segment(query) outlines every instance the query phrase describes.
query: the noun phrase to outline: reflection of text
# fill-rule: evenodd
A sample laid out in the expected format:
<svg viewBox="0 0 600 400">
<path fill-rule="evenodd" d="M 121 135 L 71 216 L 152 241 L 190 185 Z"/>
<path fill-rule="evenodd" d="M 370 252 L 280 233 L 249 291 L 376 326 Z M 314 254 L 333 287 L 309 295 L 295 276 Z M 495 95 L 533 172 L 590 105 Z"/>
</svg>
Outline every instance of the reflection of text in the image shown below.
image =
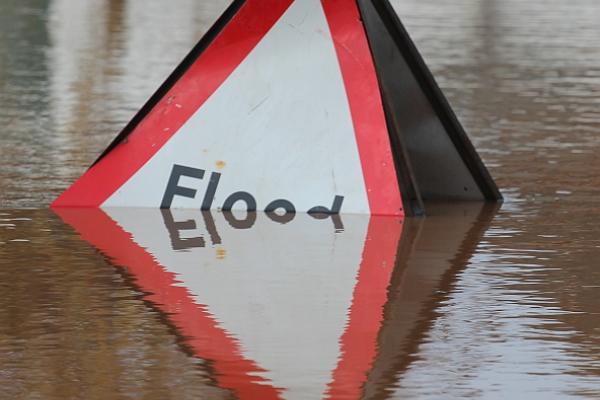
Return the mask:
<svg viewBox="0 0 600 400">
<path fill-rule="evenodd" d="M 216 225 L 213 213 L 207 210 L 197 213 L 197 218 L 185 218 L 181 220 L 177 220 L 170 209 L 162 209 L 161 212 L 165 226 L 169 234 L 173 250 L 182 250 L 206 247 L 208 238 L 211 245 L 217 245 L 222 244 L 222 240 Z M 237 212 L 225 211 L 216 215 L 222 215 L 232 229 L 250 229 L 254 226 L 259 215 L 264 215 L 275 223 L 286 224 L 292 221 L 295 217 L 295 213 L 289 213 L 283 214 L 283 216 L 291 215 L 293 217 L 284 221 L 281 219 L 282 215 L 271 212 L 259 213 L 247 211 L 245 212 Z M 344 228 L 340 214 L 334 214 L 314 213 L 309 215 L 316 220 L 322 220 L 331 218 L 336 233 L 342 232 Z M 185 237 L 184 232 L 200 229 L 201 224 L 203 225 L 207 235 L 200 235 L 193 237 Z"/>
</svg>

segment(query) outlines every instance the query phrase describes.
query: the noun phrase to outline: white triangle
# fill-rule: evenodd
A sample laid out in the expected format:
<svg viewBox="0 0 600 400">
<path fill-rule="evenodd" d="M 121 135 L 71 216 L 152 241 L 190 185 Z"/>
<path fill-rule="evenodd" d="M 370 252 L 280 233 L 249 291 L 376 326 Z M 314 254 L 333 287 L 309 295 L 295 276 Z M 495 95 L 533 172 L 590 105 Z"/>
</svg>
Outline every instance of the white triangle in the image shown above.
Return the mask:
<svg viewBox="0 0 600 400">
<path fill-rule="evenodd" d="M 171 208 L 199 208 L 211 171 L 222 173 L 213 206 L 218 209 L 231 193 L 246 190 L 256 199 L 258 209 L 262 209 L 273 200 L 283 198 L 293 202 L 297 211 L 306 211 L 315 206 L 331 206 L 335 195 L 345 196 L 341 212 L 369 213 L 368 200 L 346 92 L 330 31 L 320 0 L 299 0 L 294 2 L 263 39 L 222 85 L 164 146 L 118 190 L 103 203 L 102 207 L 121 206 L 142 206 L 155 207 L 160 204 L 166 187 L 156 183 L 168 181 L 174 163 L 207 171 L 204 180 L 182 177 L 178 184 L 199 190 L 194 200 L 176 195 Z M 245 208 L 244 202 L 237 202 L 234 208 Z"/>
</svg>

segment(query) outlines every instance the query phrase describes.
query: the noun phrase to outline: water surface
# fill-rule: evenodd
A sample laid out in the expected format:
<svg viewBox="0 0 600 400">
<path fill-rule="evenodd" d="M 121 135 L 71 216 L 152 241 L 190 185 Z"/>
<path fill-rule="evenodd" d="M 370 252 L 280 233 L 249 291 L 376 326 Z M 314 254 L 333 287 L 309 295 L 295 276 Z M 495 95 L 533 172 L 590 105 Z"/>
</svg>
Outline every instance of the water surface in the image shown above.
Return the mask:
<svg viewBox="0 0 600 400">
<path fill-rule="evenodd" d="M 92 162 L 226 6 L 227 1 L 146 1 L 4 0 L 0 5 L 0 390 L 5 399 L 130 398 L 246 398 L 261 390 L 261 398 L 409 398 L 537 398 L 600 397 L 600 278 L 599 158 L 600 138 L 600 4 L 592 0 L 531 0 L 393 1 L 396 8 L 507 200 L 499 210 L 463 205 L 433 208 L 428 219 L 395 221 L 342 216 L 343 229 L 337 229 L 332 220 L 317 221 L 301 215 L 286 225 L 275 223 L 262 213 L 248 229 L 234 229 L 223 214 L 208 216 L 153 213 L 142 228 L 127 219 L 137 213 L 62 216 L 43 209 Z M 203 321 L 203 325 L 186 326 L 188 321 Z"/>
</svg>

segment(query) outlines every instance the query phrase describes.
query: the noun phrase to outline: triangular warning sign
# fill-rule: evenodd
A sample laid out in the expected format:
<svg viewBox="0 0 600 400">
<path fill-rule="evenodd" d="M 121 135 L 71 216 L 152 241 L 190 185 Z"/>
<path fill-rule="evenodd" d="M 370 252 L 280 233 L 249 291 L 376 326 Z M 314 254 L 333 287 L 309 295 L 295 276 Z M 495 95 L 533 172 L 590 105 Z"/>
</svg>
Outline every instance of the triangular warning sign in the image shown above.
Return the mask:
<svg viewBox="0 0 600 400">
<path fill-rule="evenodd" d="M 386 0 L 249 0 L 235 1 L 98 160 L 73 186 L 54 201 L 53 206 L 113 207 L 117 206 L 210 209 L 276 210 L 323 213 L 360 213 L 380 215 L 421 214 L 423 199 L 500 199 L 499 193 Z"/>
</svg>

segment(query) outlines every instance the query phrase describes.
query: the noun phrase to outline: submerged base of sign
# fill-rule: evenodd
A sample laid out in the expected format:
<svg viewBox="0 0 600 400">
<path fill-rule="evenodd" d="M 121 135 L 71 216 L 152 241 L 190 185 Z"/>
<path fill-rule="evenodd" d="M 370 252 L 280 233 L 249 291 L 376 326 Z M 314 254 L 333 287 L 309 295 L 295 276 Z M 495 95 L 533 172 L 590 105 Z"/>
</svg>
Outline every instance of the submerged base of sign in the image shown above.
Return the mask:
<svg viewBox="0 0 600 400">
<path fill-rule="evenodd" d="M 382 0 L 236 0 L 88 171 L 53 203 L 52 207 L 140 207 L 265 211 L 281 215 L 303 212 L 321 215 L 344 213 L 402 216 L 423 214 L 425 200 L 453 200 L 500 201 L 501 195 L 388 1 Z"/>
</svg>

